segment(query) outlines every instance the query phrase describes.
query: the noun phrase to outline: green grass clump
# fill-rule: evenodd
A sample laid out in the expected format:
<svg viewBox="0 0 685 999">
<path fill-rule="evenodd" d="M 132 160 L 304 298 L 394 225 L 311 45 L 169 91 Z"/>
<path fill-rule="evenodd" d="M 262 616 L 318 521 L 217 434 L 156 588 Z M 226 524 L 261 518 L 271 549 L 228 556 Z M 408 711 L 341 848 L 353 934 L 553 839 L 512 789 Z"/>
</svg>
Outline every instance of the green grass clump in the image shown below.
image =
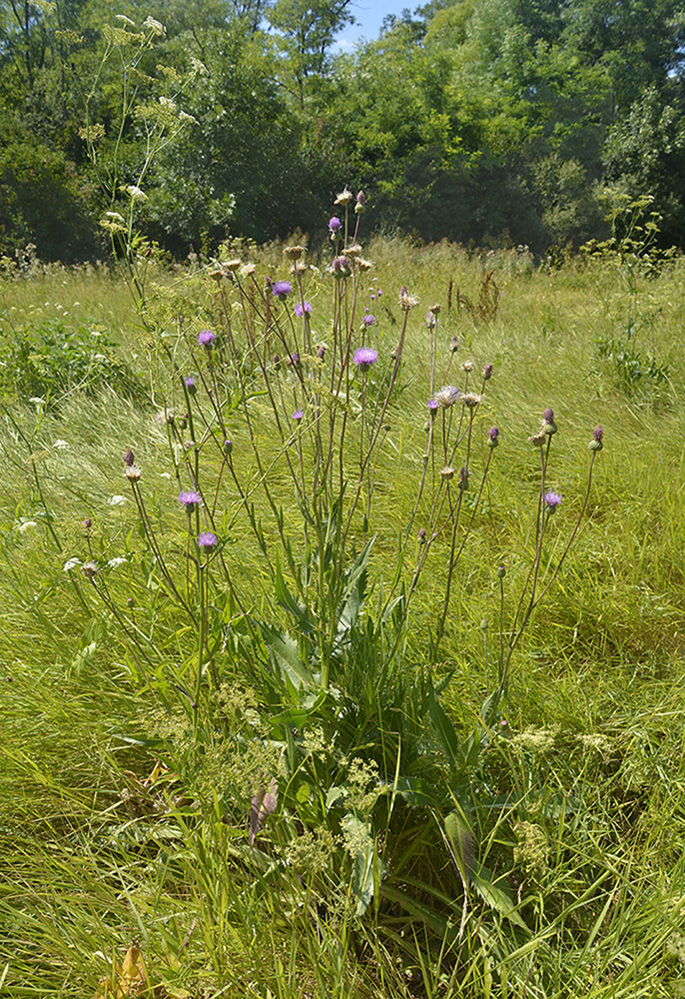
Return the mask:
<svg viewBox="0 0 685 999">
<path fill-rule="evenodd" d="M 40 395 L 60 406 L 6 401 L 1 442 L 14 487 L 0 501 L 3 697 L 0 935 L 0 991 L 10 996 L 236 996 L 617 997 L 677 995 L 685 984 L 682 731 L 683 363 L 680 347 L 684 275 L 679 259 L 625 281 L 611 254 L 550 269 L 534 266 L 524 250 L 481 255 L 445 244 L 423 247 L 377 238 L 362 253 L 375 263 L 334 278 L 326 260 L 299 272 L 276 246 L 234 265 L 234 245 L 206 272 L 155 272 L 143 320 L 123 305 L 127 293 L 106 274 L 63 271 L 3 282 L 18 304 L 4 337 L 54 322 L 43 301 L 83 302 L 52 331 L 85 330 L 93 317 L 111 332 L 111 363 L 94 382 L 45 365 Z M 451 384 L 482 399 L 430 412 L 427 401 Z M 363 344 L 379 354 L 367 367 L 354 366 L 353 353 Z M 290 296 L 275 296 L 265 277 L 291 282 Z M 602 452 L 587 450 L 598 423 L 604 428 Z M 124 369 L 136 380 L 132 395 L 116 379 Z M 543 497 L 550 490 L 563 498 L 552 514 Z M 209 348 L 196 339 L 209 328 L 217 338 Z"/>
</svg>

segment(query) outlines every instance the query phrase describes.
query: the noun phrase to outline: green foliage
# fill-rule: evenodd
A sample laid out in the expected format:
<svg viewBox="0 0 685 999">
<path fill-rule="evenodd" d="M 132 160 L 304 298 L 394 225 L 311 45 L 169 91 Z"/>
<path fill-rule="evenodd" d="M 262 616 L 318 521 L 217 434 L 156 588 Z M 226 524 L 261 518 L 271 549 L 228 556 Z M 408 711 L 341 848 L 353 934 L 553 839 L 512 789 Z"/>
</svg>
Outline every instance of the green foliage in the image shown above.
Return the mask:
<svg viewBox="0 0 685 999">
<path fill-rule="evenodd" d="M 39 327 L 0 328 L 3 345 L 3 361 L 0 367 L 0 389 L 7 400 L 26 402 L 33 398 L 39 399 L 49 406 L 63 401 L 65 397 L 76 391 L 93 394 L 107 388 L 124 395 L 140 398 L 144 395 L 140 381 L 119 357 L 110 335 L 96 323 L 68 327 L 64 320 L 44 321 Z"/>
</svg>

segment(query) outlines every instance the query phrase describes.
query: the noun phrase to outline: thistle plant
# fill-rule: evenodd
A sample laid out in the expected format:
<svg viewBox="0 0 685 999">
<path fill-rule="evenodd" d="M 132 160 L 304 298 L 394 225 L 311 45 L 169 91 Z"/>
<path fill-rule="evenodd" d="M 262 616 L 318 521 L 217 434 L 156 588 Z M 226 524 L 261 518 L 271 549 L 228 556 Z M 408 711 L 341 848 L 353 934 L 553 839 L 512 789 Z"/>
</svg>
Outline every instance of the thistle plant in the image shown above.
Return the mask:
<svg viewBox="0 0 685 999">
<path fill-rule="evenodd" d="M 419 864 L 423 843 L 442 854 L 449 883 L 427 922 L 457 948 L 468 933 L 488 933 L 477 920 L 469 924 L 470 885 L 490 907 L 497 895 L 492 876 L 478 860 L 471 813 L 472 787 L 489 747 L 497 741 L 515 653 L 534 612 L 557 578 L 585 513 L 603 430 L 595 428 L 585 499 L 553 569 L 544 558 L 562 496 L 550 488 L 549 466 L 557 423 L 550 407 L 529 444 L 541 454 L 532 559 L 511 615 L 505 614 L 505 568 L 495 569 L 499 587 L 498 680 L 469 732 L 458 732 L 440 697 L 451 676 L 434 674 L 457 596 L 461 560 L 480 523 L 479 511 L 504 436 L 495 424 L 485 432 L 480 418 L 494 374 L 493 363 L 457 362 L 454 340 L 444 345 L 438 304 L 429 309 L 422 327 L 416 320 L 418 302 L 406 286 L 399 289 L 400 324 L 393 332 L 364 306 L 372 264 L 363 257 L 361 224 L 366 198 L 338 197 L 345 218 L 330 218 L 331 258 L 323 270 L 308 267 L 306 246 L 286 246 L 283 267 L 274 277 L 235 257 L 216 260 L 207 273 L 212 298 L 201 323 L 177 316 L 175 328 L 159 330 L 158 344 L 169 374 L 169 387 L 158 391 L 171 471 L 178 486 L 172 552 L 160 519 L 151 515 L 144 469 L 127 448 L 123 467 L 138 513 L 151 594 L 161 590 L 182 619 L 173 656 L 133 612 L 119 606 L 101 578 L 90 542 L 82 574 L 118 621 L 142 681 L 159 698 L 165 717 L 168 762 L 198 801 L 207 836 L 223 856 L 222 830 L 231 829 L 231 852 L 264 892 L 271 877 L 282 877 L 313 919 L 321 906 L 360 918 L 369 910 L 381 924 L 386 906 L 418 912 L 411 893 L 435 899 L 438 886 Z M 377 520 L 379 473 L 391 463 L 393 415 L 406 398 L 407 347 L 417 331 L 428 337 L 423 448 L 407 516 L 392 525 Z M 432 589 L 441 584 L 427 667 L 410 666 L 405 654 L 413 607 L 429 566 Z M 276 598 L 271 612 L 258 609 L 255 588 L 246 585 L 245 534 L 253 535 L 250 562 Z M 375 584 L 373 550 L 378 541 L 394 545 L 394 566 Z M 304 855 L 317 858 L 305 876 L 290 863 Z M 484 674 L 489 655 L 487 622 L 484 628 Z M 249 814 L 249 836 L 240 831 Z"/>
</svg>

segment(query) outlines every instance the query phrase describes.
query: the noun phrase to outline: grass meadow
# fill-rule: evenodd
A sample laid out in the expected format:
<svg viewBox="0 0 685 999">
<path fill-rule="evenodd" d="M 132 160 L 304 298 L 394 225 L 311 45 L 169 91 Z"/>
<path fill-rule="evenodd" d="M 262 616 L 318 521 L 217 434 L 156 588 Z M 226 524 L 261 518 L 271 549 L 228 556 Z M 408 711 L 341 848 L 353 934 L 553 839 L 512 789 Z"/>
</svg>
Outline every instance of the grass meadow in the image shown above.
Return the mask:
<svg viewBox="0 0 685 999">
<path fill-rule="evenodd" d="M 398 239 L 375 239 L 336 276 L 328 272 L 333 254 L 284 254 L 284 247 L 225 246 L 219 263 L 171 268 L 151 263 L 142 312 L 124 283 L 105 268 L 5 270 L 0 280 L 1 442 L 6 485 L 0 494 L 0 712 L 0 996 L 300 999 L 393 997 L 530 999 L 672 997 L 685 994 L 685 769 L 683 745 L 685 486 L 685 267 L 678 257 L 663 262 L 606 252 L 548 267 L 522 249 L 481 253 L 445 244 L 417 247 Z"/>
</svg>

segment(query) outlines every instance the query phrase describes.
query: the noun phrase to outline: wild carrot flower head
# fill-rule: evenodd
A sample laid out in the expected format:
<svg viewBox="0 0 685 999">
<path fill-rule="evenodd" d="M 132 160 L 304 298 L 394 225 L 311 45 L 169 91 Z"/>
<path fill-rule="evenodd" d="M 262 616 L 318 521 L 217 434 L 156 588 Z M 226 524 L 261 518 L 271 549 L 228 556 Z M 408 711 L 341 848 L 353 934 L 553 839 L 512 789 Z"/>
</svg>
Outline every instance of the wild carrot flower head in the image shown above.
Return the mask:
<svg viewBox="0 0 685 999">
<path fill-rule="evenodd" d="M 550 490 L 545 494 L 544 499 L 547 508 L 550 513 L 554 511 L 562 502 L 562 495 Z"/>
<path fill-rule="evenodd" d="M 216 338 L 214 333 L 210 329 L 205 329 L 198 334 L 197 341 L 199 346 L 207 347 L 208 348 L 212 345 Z"/>
<path fill-rule="evenodd" d="M 199 493 L 195 491 L 181 491 L 178 498 L 179 502 L 190 512 L 201 503 L 201 497 Z"/>
<path fill-rule="evenodd" d="M 354 364 L 363 370 L 367 369 L 377 361 L 378 357 L 378 353 L 375 349 L 368 347 L 362 347 L 355 350 L 353 357 Z"/>
<path fill-rule="evenodd" d="M 271 287 L 272 295 L 282 300 L 283 300 L 292 292 L 292 286 L 290 282 L 286 281 L 278 281 L 272 283 Z"/>
<path fill-rule="evenodd" d="M 196 543 L 201 550 L 210 551 L 218 544 L 218 538 L 211 532 L 207 531 L 199 534 Z"/>
<path fill-rule="evenodd" d="M 300 302 L 296 303 L 294 307 L 294 312 L 296 316 L 301 318 L 305 313 L 309 314 L 313 310 L 310 302 L 305 301 L 304 303 Z"/>
</svg>

